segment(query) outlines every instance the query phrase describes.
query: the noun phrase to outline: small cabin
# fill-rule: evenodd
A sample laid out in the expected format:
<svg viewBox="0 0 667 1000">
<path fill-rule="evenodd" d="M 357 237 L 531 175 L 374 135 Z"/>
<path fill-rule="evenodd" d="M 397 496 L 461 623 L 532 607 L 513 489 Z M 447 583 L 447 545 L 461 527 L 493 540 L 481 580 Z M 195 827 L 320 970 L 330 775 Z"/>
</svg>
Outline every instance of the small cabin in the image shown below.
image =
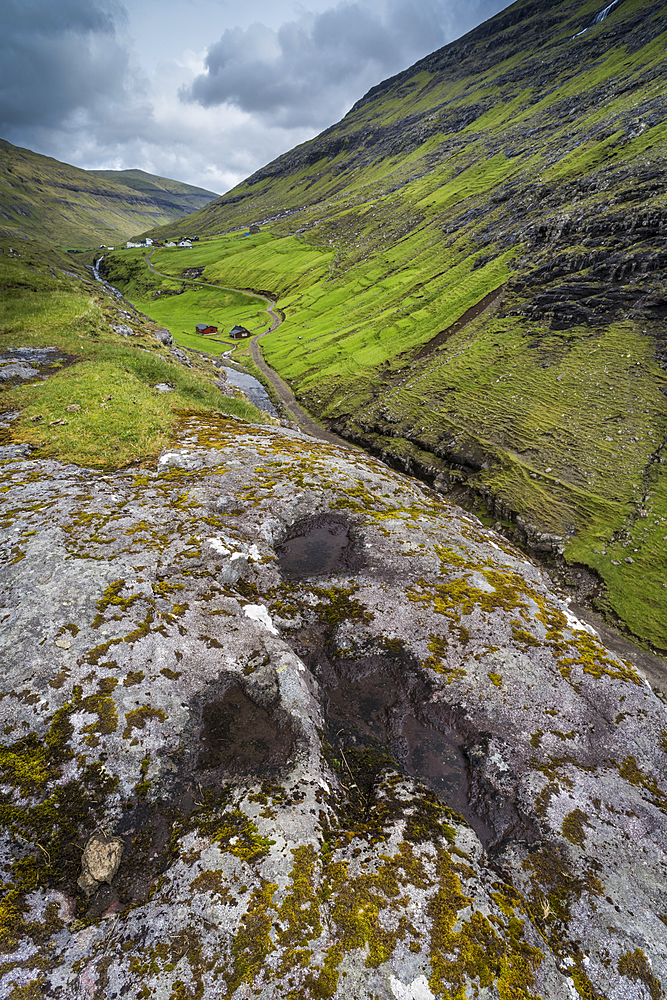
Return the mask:
<svg viewBox="0 0 667 1000">
<path fill-rule="evenodd" d="M 243 339 L 251 336 L 250 332 L 245 328 L 237 325 L 232 328 L 228 336 L 232 339 Z"/>
<path fill-rule="evenodd" d="M 213 334 L 218 332 L 218 327 L 201 323 L 196 325 L 195 332 L 200 335 L 206 335 Z"/>
</svg>

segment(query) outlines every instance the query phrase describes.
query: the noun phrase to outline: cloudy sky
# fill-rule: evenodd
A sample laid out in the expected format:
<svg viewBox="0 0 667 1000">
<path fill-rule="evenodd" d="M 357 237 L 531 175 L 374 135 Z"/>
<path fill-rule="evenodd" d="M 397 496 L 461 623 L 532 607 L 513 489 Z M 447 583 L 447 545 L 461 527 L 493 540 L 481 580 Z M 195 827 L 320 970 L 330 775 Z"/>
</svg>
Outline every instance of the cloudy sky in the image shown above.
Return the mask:
<svg viewBox="0 0 667 1000">
<path fill-rule="evenodd" d="M 0 0 L 0 137 L 84 168 L 140 169 L 192 183 L 222 193 L 272 158 L 339 120 L 370 87 L 469 30 L 508 4 L 499 0 L 200 0 Z"/>
</svg>

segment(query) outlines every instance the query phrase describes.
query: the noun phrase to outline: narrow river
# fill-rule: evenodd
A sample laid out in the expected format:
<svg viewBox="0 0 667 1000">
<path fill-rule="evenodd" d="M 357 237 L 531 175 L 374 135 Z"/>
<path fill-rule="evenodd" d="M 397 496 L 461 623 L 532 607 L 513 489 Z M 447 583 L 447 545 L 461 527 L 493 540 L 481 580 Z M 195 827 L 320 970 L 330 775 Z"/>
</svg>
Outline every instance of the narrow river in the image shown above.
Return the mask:
<svg viewBox="0 0 667 1000">
<path fill-rule="evenodd" d="M 245 372 L 241 372 L 234 368 L 225 365 L 224 370 L 228 382 L 234 386 L 242 390 L 249 400 L 260 409 L 277 418 L 280 416 L 267 393 L 265 388 L 257 379 Z"/>
<path fill-rule="evenodd" d="M 247 373 L 239 371 L 228 364 L 224 364 L 224 372 L 228 382 L 242 391 L 253 405 L 276 418 L 280 416 L 264 387 L 257 379 Z M 101 275 L 100 268 L 104 255 L 94 261 L 91 269 L 95 279 L 117 298 L 124 298 L 123 293 L 104 279 Z"/>
</svg>

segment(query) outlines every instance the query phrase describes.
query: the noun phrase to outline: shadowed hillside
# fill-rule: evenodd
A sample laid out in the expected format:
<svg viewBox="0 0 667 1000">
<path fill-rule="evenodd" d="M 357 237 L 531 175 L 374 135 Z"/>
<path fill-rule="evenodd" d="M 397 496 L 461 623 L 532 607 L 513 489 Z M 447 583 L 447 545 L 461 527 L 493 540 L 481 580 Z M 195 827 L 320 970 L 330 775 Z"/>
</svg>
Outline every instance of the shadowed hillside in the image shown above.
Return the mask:
<svg viewBox="0 0 667 1000">
<path fill-rule="evenodd" d="M 21 240 L 27 238 L 63 246 L 98 245 L 100 240 L 113 245 L 149 227 L 175 221 L 200 208 L 216 196 L 211 192 L 179 182 L 153 176 L 138 170 L 118 171 L 86 171 L 0 140 L 0 232 L 2 236 Z"/>
<path fill-rule="evenodd" d="M 580 568 L 568 580 L 582 597 L 597 592 L 595 571 L 607 584 L 599 605 L 619 615 L 637 633 L 667 648 L 665 539 L 667 532 L 665 321 L 664 269 L 667 265 L 666 158 L 667 145 L 665 60 L 667 5 L 639 0 L 604 2 L 521 0 L 475 30 L 371 90 L 337 125 L 272 162 L 188 220 L 188 230 L 210 237 L 259 221 L 263 233 L 222 243 L 218 261 L 206 264 L 207 279 L 277 292 L 288 321 L 262 345 L 266 358 L 290 383 L 299 399 L 343 434 L 469 502 L 510 536 L 542 552 L 561 551 Z M 201 245 L 188 256 L 190 266 L 211 252 Z M 162 252 L 155 265 L 169 274 L 169 254 Z M 173 225 L 156 232 L 177 235 Z"/>
</svg>

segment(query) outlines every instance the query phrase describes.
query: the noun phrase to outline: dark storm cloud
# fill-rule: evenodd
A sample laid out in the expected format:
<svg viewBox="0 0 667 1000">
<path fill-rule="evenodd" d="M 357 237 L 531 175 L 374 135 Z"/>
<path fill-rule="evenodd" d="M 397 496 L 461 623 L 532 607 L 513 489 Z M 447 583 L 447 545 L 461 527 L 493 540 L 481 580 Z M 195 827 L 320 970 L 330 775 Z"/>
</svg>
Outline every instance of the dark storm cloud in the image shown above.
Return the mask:
<svg viewBox="0 0 667 1000">
<path fill-rule="evenodd" d="M 123 98 L 128 69 L 128 53 L 118 36 L 126 21 L 124 6 L 112 0 L 2 0 L 2 31 L 0 35 L 0 127 L 5 133 L 18 126 L 56 126 L 77 112 L 92 109 L 101 102 Z"/>
<path fill-rule="evenodd" d="M 320 127 L 331 122 L 369 87 L 440 46 L 480 20 L 500 9 L 503 3 L 430 0 L 390 0 L 385 5 L 344 2 L 317 14 L 306 13 L 274 30 L 257 23 L 244 30 L 237 28 L 227 29 L 208 50 L 205 62 L 206 68 L 181 95 L 184 100 L 193 100 L 206 107 L 228 103 L 283 127 L 305 126 Z"/>
<path fill-rule="evenodd" d="M 0 135 L 11 142 L 83 167 L 137 167 L 223 192 L 262 165 L 338 120 L 369 88 L 461 34 L 503 7 L 503 0 L 300 0 L 206 0 L 0 0 Z"/>
</svg>

